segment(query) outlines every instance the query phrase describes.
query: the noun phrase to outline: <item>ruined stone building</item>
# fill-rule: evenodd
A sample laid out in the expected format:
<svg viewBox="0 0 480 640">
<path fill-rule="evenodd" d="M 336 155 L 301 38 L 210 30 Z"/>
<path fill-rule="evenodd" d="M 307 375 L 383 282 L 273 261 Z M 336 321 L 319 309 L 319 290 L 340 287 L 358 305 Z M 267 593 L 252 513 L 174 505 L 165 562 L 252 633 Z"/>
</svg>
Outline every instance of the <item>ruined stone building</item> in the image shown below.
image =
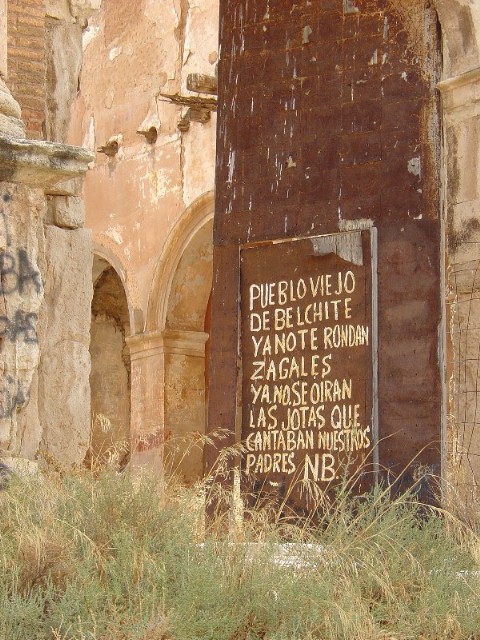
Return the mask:
<svg viewBox="0 0 480 640">
<path fill-rule="evenodd" d="M 70 142 L 97 152 L 95 165 L 87 175 L 84 188 L 87 226 L 92 229 L 94 259 L 91 343 L 92 439 L 93 453 L 97 455 L 114 443 L 131 442 L 134 463 L 159 466 L 165 437 L 183 451 L 188 446 L 191 455 L 182 460 L 183 452 L 174 463 L 189 480 L 202 474 L 202 450 L 187 440 L 192 432 L 205 433 L 205 320 L 212 279 L 212 234 L 216 117 L 214 99 L 211 95 L 203 102 L 212 108 L 177 105 L 163 95 L 200 96 L 187 90 L 187 80 L 200 73 L 215 80 L 218 51 L 218 3 L 213 0 L 202 2 L 160 2 L 152 0 L 139 4 L 121 0 L 107 0 L 91 19 L 83 34 L 83 64 L 79 81 L 80 90 L 71 110 Z"/>
<path fill-rule="evenodd" d="M 1 3 L 2 86 L 2 156 L 2 335 L 1 444 L 5 456 L 32 459 L 54 459 L 68 465 L 105 457 L 115 449 L 122 463 L 132 454 L 133 463 L 160 468 L 165 437 L 183 450 L 173 463 L 189 480 L 202 474 L 202 448 L 183 443 L 183 435 L 205 431 L 205 376 L 206 312 L 211 290 L 215 127 L 215 100 L 211 95 L 199 105 L 180 106 L 160 94 L 193 94 L 185 89 L 189 75 L 205 74 L 214 85 L 218 52 L 218 7 L 215 2 L 144 2 L 110 1 L 87 0 L 6 0 Z M 82 190 L 81 177 L 90 165 L 90 170 Z"/>
<path fill-rule="evenodd" d="M 72 2 L 60 20 L 51 18 L 50 9 L 42 0 L 27 2 L 8 2 L 0 2 L 0 164 L 1 186 L 0 261 L 1 269 L 0 350 L 0 440 L 3 456 L 35 460 L 39 457 L 63 459 L 68 464 L 78 460 L 79 450 L 89 438 L 89 419 L 86 413 L 90 396 L 88 377 L 91 282 L 91 232 L 83 228 L 82 178 L 94 156 L 89 151 L 66 145 L 69 104 L 77 89 L 76 68 L 80 61 L 81 23 L 91 8 L 80 2 Z M 56 74 L 63 69 L 62 90 L 54 94 Z"/>
<path fill-rule="evenodd" d="M 376 469 L 413 476 L 420 465 L 454 481 L 471 497 L 480 479 L 479 379 L 479 292 L 480 4 L 464 0 L 144 0 L 0 0 L 0 34 L 1 301 L 0 445 L 5 457 L 56 460 L 68 465 L 108 457 L 114 449 L 120 462 L 162 470 L 165 441 L 176 451 L 172 463 L 189 482 L 202 474 L 204 463 L 199 433 L 227 430 L 226 444 L 247 440 L 243 471 L 263 482 L 267 476 L 280 491 L 299 473 L 321 484 L 341 476 L 348 452 L 372 457 Z M 207 449 L 206 465 L 212 465 L 216 447 Z"/>
</svg>

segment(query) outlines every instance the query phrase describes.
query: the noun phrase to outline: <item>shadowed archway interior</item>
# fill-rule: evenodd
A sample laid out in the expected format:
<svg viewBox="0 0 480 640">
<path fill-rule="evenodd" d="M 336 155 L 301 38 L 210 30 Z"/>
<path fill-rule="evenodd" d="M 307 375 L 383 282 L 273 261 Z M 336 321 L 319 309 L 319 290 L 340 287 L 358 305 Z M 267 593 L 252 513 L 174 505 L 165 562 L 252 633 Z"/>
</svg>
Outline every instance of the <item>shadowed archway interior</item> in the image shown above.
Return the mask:
<svg viewBox="0 0 480 640">
<path fill-rule="evenodd" d="M 103 258 L 95 255 L 93 270 L 94 293 L 92 303 L 92 315 L 90 351 L 92 364 L 90 377 L 92 406 L 91 439 L 86 461 L 88 465 L 112 462 L 121 468 L 128 462 L 130 451 L 130 363 L 124 337 L 129 334 L 129 319 L 127 299 L 122 283 L 115 269 Z"/>
</svg>

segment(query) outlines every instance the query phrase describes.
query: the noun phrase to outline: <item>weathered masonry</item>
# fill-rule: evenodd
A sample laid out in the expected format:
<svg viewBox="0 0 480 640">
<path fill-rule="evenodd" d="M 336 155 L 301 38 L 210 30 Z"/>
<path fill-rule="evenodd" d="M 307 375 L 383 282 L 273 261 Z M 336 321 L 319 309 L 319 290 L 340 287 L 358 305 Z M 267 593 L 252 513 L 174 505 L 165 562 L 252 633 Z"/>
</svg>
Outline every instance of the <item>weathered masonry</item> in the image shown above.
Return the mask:
<svg viewBox="0 0 480 640">
<path fill-rule="evenodd" d="M 440 75 L 439 30 L 436 13 L 430 2 L 352 1 L 223 0 L 220 13 L 219 113 L 212 319 L 212 345 L 209 429 L 230 428 L 229 444 L 241 438 L 247 443 L 241 471 L 253 484 L 267 482 L 283 496 L 295 481 L 309 480 L 324 488 L 364 461 L 367 469 L 395 475 L 403 471 L 407 484 L 421 465 L 441 474 L 442 368 L 439 329 L 442 324 L 441 299 L 440 137 L 437 83 Z M 216 453 L 210 450 L 208 464 Z"/>
<path fill-rule="evenodd" d="M 83 2 L 81 7 L 73 0 L 59 17 L 59 3 L 31 0 L 27 2 L 0 0 L 0 458 L 15 467 L 23 457 L 27 465 L 41 457 L 68 465 L 81 462 L 89 440 L 89 354 L 91 233 L 83 228 L 84 212 L 80 195 L 83 176 L 95 156 L 84 149 L 65 144 L 70 100 L 79 80 L 76 76 L 78 45 L 81 40 L 81 23 L 93 10 L 92 2 Z M 69 63 L 65 62 L 60 42 L 71 42 Z M 55 92 L 55 98 L 47 99 L 48 91 Z"/>
<path fill-rule="evenodd" d="M 206 312 L 211 290 L 216 107 L 218 27 L 218 0 L 177 0 L 132 2 L 125 0 L 0 0 L 0 458 L 12 465 L 18 457 L 33 461 L 48 460 L 66 466 L 109 462 L 130 467 L 148 466 L 160 475 L 169 464 L 189 483 L 202 475 L 203 466 L 202 436 L 205 431 L 205 346 L 208 329 Z M 170 451 L 163 457 L 165 440 Z"/>
<path fill-rule="evenodd" d="M 87 457 L 102 460 L 121 448 L 122 466 L 129 458 L 132 467 L 146 466 L 158 473 L 173 468 L 189 483 L 200 477 L 203 469 L 202 436 L 205 432 L 205 344 L 208 337 L 205 316 L 211 289 L 214 170 L 215 166 L 216 102 L 211 93 L 217 89 L 215 76 L 218 42 L 218 0 L 165 0 L 159 1 L 104 0 L 83 33 L 83 59 L 77 96 L 73 104 L 69 141 L 96 152 L 95 166 L 87 173 L 84 190 L 86 223 L 92 230 L 94 257 L 90 278 L 94 287 L 91 330 L 91 446 Z M 164 459 L 164 442 L 169 448 Z"/>
<path fill-rule="evenodd" d="M 106 459 L 163 472 L 169 459 L 188 483 L 202 475 L 207 389 L 211 380 L 210 430 L 227 429 L 230 442 L 244 440 L 243 472 L 250 481 L 270 479 L 281 493 L 303 478 L 322 487 L 366 464 L 396 475 L 408 464 L 407 482 L 420 464 L 438 471 L 476 505 L 480 483 L 480 171 L 480 3 L 461 0 L 332 1 L 224 0 L 221 6 L 221 59 L 218 79 L 218 0 L 0 0 L 0 271 L 0 454 L 2 458 L 51 459 L 66 465 Z M 217 199 L 213 320 L 210 324 L 214 187 Z M 217 85 L 220 89 L 218 177 L 214 178 Z"/>
</svg>

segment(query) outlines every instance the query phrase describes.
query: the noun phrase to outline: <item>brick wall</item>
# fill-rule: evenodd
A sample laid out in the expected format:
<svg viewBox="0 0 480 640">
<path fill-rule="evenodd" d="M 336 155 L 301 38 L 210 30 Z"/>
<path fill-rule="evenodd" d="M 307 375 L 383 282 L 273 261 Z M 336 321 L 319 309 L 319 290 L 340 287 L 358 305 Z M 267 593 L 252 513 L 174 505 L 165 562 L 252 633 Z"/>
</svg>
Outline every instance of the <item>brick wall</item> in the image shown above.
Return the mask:
<svg viewBox="0 0 480 640">
<path fill-rule="evenodd" d="M 26 125 L 27 137 L 35 139 L 44 139 L 44 128 L 46 104 L 46 65 L 45 42 L 45 11 L 44 0 L 8 0 L 8 85 L 13 95 L 21 106 L 23 119 Z"/>
<path fill-rule="evenodd" d="M 397 474 L 414 459 L 440 472 L 441 379 L 438 356 L 438 328 L 440 321 L 439 137 L 436 85 L 440 63 L 436 16 L 428 0 L 399 3 L 389 0 L 296 0 L 221 0 L 220 7 L 219 123 L 214 251 L 214 284 L 212 304 L 212 343 L 209 426 L 212 430 L 236 424 L 236 401 L 239 277 L 239 247 L 282 239 L 338 233 L 342 223 L 368 218 L 378 231 L 379 446 L 380 464 Z"/>
</svg>

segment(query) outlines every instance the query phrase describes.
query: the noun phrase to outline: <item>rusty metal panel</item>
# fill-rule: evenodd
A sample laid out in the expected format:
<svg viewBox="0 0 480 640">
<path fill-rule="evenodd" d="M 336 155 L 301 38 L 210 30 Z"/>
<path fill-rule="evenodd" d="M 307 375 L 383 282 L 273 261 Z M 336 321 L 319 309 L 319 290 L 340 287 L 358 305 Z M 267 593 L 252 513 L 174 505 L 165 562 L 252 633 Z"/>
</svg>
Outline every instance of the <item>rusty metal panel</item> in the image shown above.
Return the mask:
<svg viewBox="0 0 480 640">
<path fill-rule="evenodd" d="M 298 506 L 305 506 L 312 482 L 323 490 L 336 484 L 348 474 L 353 475 L 360 465 L 371 476 L 376 434 L 374 392 L 376 377 L 376 329 L 372 311 L 375 289 L 371 230 L 243 247 L 241 254 L 242 440 L 244 445 L 243 472 L 250 484 L 261 483 L 274 488 Z"/>
</svg>

